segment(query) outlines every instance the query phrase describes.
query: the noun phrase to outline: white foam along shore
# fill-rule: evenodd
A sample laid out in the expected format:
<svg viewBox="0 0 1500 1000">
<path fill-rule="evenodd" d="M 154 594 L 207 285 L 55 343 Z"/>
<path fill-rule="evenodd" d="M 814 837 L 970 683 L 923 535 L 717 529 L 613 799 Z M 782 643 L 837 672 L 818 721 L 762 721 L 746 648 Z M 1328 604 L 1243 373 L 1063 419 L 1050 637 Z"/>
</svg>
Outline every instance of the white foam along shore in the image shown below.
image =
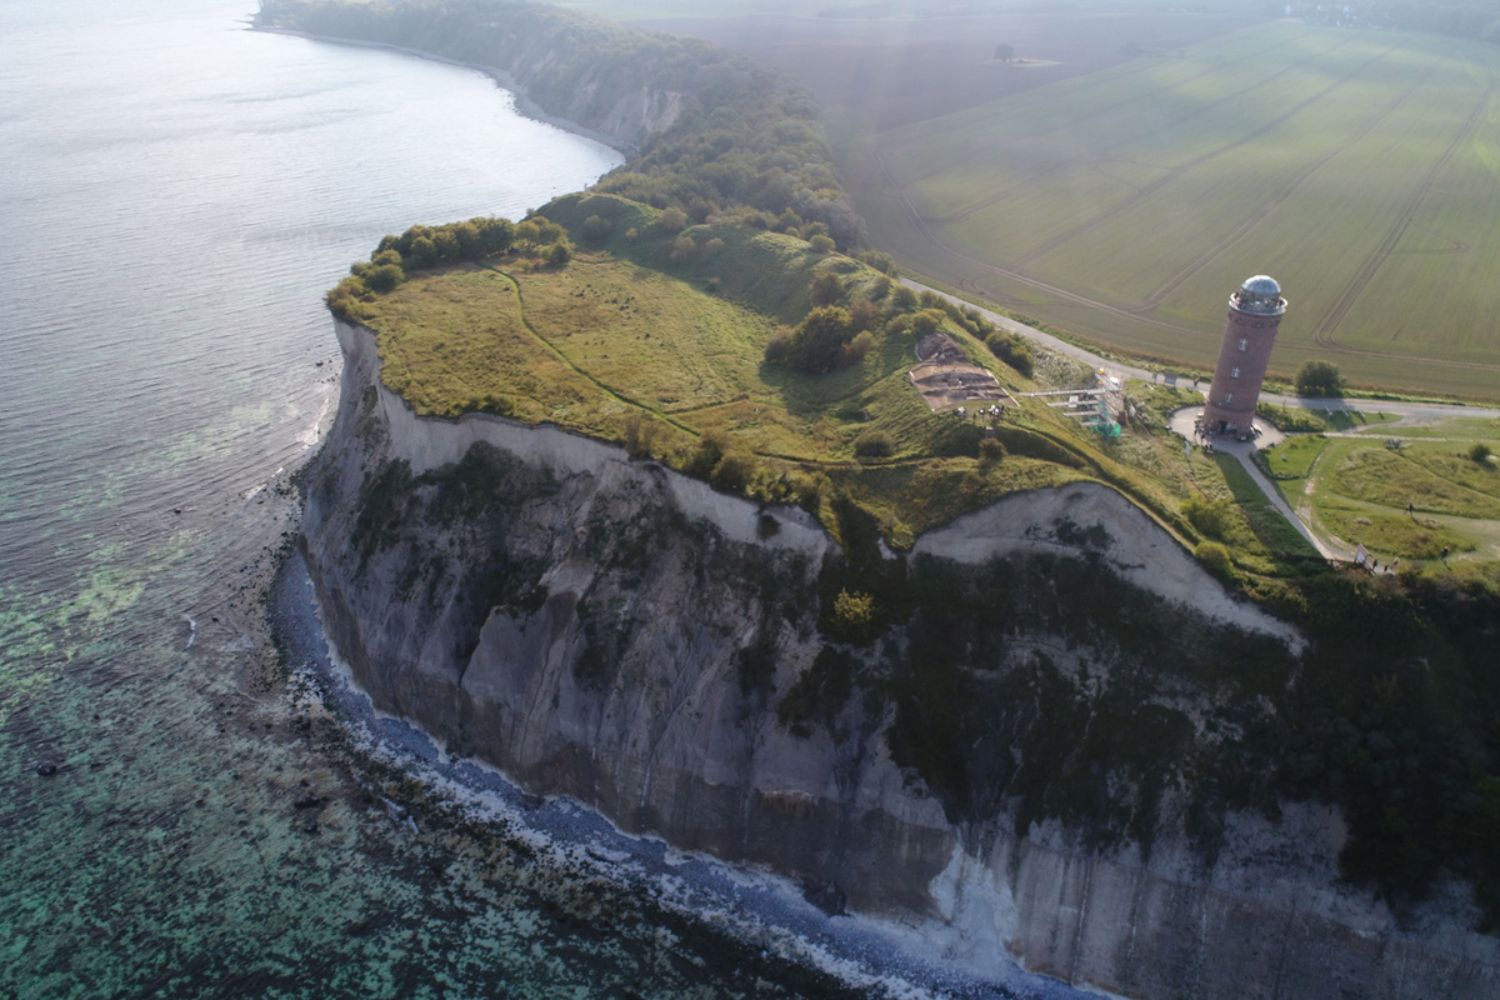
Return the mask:
<svg viewBox="0 0 1500 1000">
<path fill-rule="evenodd" d="M 705 854 L 677 850 L 658 838 L 625 833 L 603 815 L 569 797 L 532 798 L 501 770 L 479 759 L 456 757 L 439 739 L 408 720 L 377 710 L 329 639 L 301 552 L 292 550 L 273 583 L 271 603 L 277 639 L 292 666 L 292 696 L 306 705 L 310 700 L 330 712 L 356 755 L 417 780 L 439 806 L 491 828 L 500 839 L 521 844 L 559 872 L 577 878 L 601 878 L 631 891 L 645 893 L 653 905 L 727 932 L 748 946 L 822 972 L 872 996 L 907 998 L 946 996 L 1013 998 L 1020 1000 L 1074 1000 L 1095 995 L 992 957 L 979 967 L 974 966 L 973 942 L 982 939 L 993 916 L 972 886 L 957 886 L 954 871 L 944 871 L 940 891 L 969 911 L 962 920 L 914 919 L 905 921 L 854 914 L 830 917 L 806 900 L 795 882 L 769 871 L 732 865 Z M 393 820 L 418 832 L 405 803 L 392 803 Z"/>
</svg>

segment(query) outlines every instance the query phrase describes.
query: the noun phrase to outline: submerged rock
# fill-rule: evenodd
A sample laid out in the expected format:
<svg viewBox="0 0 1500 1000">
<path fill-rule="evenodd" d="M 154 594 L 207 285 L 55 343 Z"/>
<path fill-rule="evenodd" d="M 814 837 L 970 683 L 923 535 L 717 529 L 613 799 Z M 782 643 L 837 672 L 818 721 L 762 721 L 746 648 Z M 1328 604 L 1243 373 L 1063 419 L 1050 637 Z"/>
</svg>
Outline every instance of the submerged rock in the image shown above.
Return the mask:
<svg viewBox="0 0 1500 1000">
<path fill-rule="evenodd" d="M 807 878 L 802 881 L 802 891 L 805 899 L 829 916 L 840 916 L 846 913 L 846 895 L 837 885 L 829 881 L 812 878 Z"/>
</svg>

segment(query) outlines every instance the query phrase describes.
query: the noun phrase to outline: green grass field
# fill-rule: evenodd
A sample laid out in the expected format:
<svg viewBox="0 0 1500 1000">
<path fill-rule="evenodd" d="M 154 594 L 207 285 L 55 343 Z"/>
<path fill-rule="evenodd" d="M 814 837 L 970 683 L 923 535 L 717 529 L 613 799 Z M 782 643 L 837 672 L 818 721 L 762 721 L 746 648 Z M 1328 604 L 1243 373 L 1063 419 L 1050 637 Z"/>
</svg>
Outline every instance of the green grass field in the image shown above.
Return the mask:
<svg viewBox="0 0 1500 1000">
<path fill-rule="evenodd" d="M 1111 348 L 1200 367 L 1212 365 L 1228 294 L 1249 274 L 1267 272 L 1281 279 L 1290 303 L 1271 368 L 1286 377 L 1308 358 L 1330 358 L 1355 384 L 1492 399 L 1500 397 L 1500 116 L 1494 87 L 1500 55 L 1493 46 L 1434 36 L 1321 28 L 1276 21 L 1211 39 L 1173 55 L 1147 56 L 851 143 L 842 156 L 876 165 L 854 173 L 856 202 L 868 220 L 874 244 L 893 252 L 908 270 L 934 277 Z"/>
<path fill-rule="evenodd" d="M 1478 442 L 1500 450 L 1500 420 L 1458 417 L 1434 422 L 1388 421 L 1351 434 L 1293 436 L 1262 454 L 1262 465 L 1286 498 L 1318 532 L 1350 546 L 1361 544 L 1387 565 L 1393 558 L 1433 564 L 1447 547 L 1451 563 L 1490 563 L 1500 557 L 1500 463 L 1475 461 L 1468 452 Z"/>
</svg>

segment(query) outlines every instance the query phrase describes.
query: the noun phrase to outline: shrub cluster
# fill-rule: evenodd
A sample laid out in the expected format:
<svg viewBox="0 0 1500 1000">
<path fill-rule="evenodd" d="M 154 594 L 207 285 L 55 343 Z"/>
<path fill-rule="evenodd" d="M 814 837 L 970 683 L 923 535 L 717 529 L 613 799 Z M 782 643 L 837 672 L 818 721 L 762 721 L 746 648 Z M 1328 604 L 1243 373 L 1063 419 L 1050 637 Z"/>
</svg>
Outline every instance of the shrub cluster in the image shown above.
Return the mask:
<svg viewBox="0 0 1500 1000">
<path fill-rule="evenodd" d="M 871 429 L 863 432 L 857 437 L 854 443 L 854 454 L 860 458 L 885 458 L 890 456 L 894 453 L 895 445 L 890 435 L 882 431 Z"/>
<path fill-rule="evenodd" d="M 1233 580 L 1234 576 L 1233 564 L 1229 552 L 1223 544 L 1213 541 L 1205 541 L 1198 544 L 1194 552 L 1195 556 L 1213 575 L 1226 582 Z"/>
<path fill-rule="evenodd" d="M 391 292 L 412 272 L 463 262 L 476 262 L 511 251 L 527 253 L 551 266 L 564 266 L 572 259 L 573 249 L 562 227 L 542 216 L 533 216 L 517 224 L 499 217 L 482 217 L 438 226 L 414 225 L 400 235 L 386 235 L 368 260 L 352 264 L 349 275 L 324 297 L 329 309 L 344 319 L 358 321 L 368 314 L 363 307 L 377 295 Z"/>
<path fill-rule="evenodd" d="M 1026 340 L 1017 334 L 1005 331 L 996 330 L 985 337 L 985 342 L 993 354 L 1022 375 L 1029 378 L 1034 374 L 1034 356 L 1030 346 Z"/>
<path fill-rule="evenodd" d="M 815 307 L 793 330 L 777 336 L 766 346 L 765 359 L 770 364 L 786 366 L 807 374 L 819 375 L 855 364 L 863 358 L 873 343 L 873 338 L 868 330 L 859 330 L 850 311 L 838 306 Z"/>
<path fill-rule="evenodd" d="M 1207 537 L 1215 539 L 1223 539 L 1229 531 L 1232 524 L 1234 506 L 1228 500 L 1210 501 L 1200 497 L 1191 497 L 1182 504 L 1182 511 L 1196 530 Z"/>
<path fill-rule="evenodd" d="M 1307 397 L 1336 397 L 1342 395 L 1343 384 L 1339 369 L 1330 362 L 1313 360 L 1303 364 L 1296 377 L 1296 389 L 1299 395 Z"/>
</svg>

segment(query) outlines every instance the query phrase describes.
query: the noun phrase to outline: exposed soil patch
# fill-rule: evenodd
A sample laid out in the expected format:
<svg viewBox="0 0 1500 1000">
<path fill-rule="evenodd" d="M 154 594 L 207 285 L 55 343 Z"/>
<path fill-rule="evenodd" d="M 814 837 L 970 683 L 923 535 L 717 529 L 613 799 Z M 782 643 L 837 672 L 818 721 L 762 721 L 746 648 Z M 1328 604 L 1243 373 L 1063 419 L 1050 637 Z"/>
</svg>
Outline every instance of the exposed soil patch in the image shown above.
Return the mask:
<svg viewBox="0 0 1500 1000">
<path fill-rule="evenodd" d="M 935 333 L 922 338 L 916 350 L 920 361 L 907 375 L 931 410 L 937 411 L 947 409 L 972 401 L 987 401 L 1005 407 L 1012 405 L 1012 400 L 991 372 L 969 361 L 955 342 L 945 334 Z"/>
</svg>

